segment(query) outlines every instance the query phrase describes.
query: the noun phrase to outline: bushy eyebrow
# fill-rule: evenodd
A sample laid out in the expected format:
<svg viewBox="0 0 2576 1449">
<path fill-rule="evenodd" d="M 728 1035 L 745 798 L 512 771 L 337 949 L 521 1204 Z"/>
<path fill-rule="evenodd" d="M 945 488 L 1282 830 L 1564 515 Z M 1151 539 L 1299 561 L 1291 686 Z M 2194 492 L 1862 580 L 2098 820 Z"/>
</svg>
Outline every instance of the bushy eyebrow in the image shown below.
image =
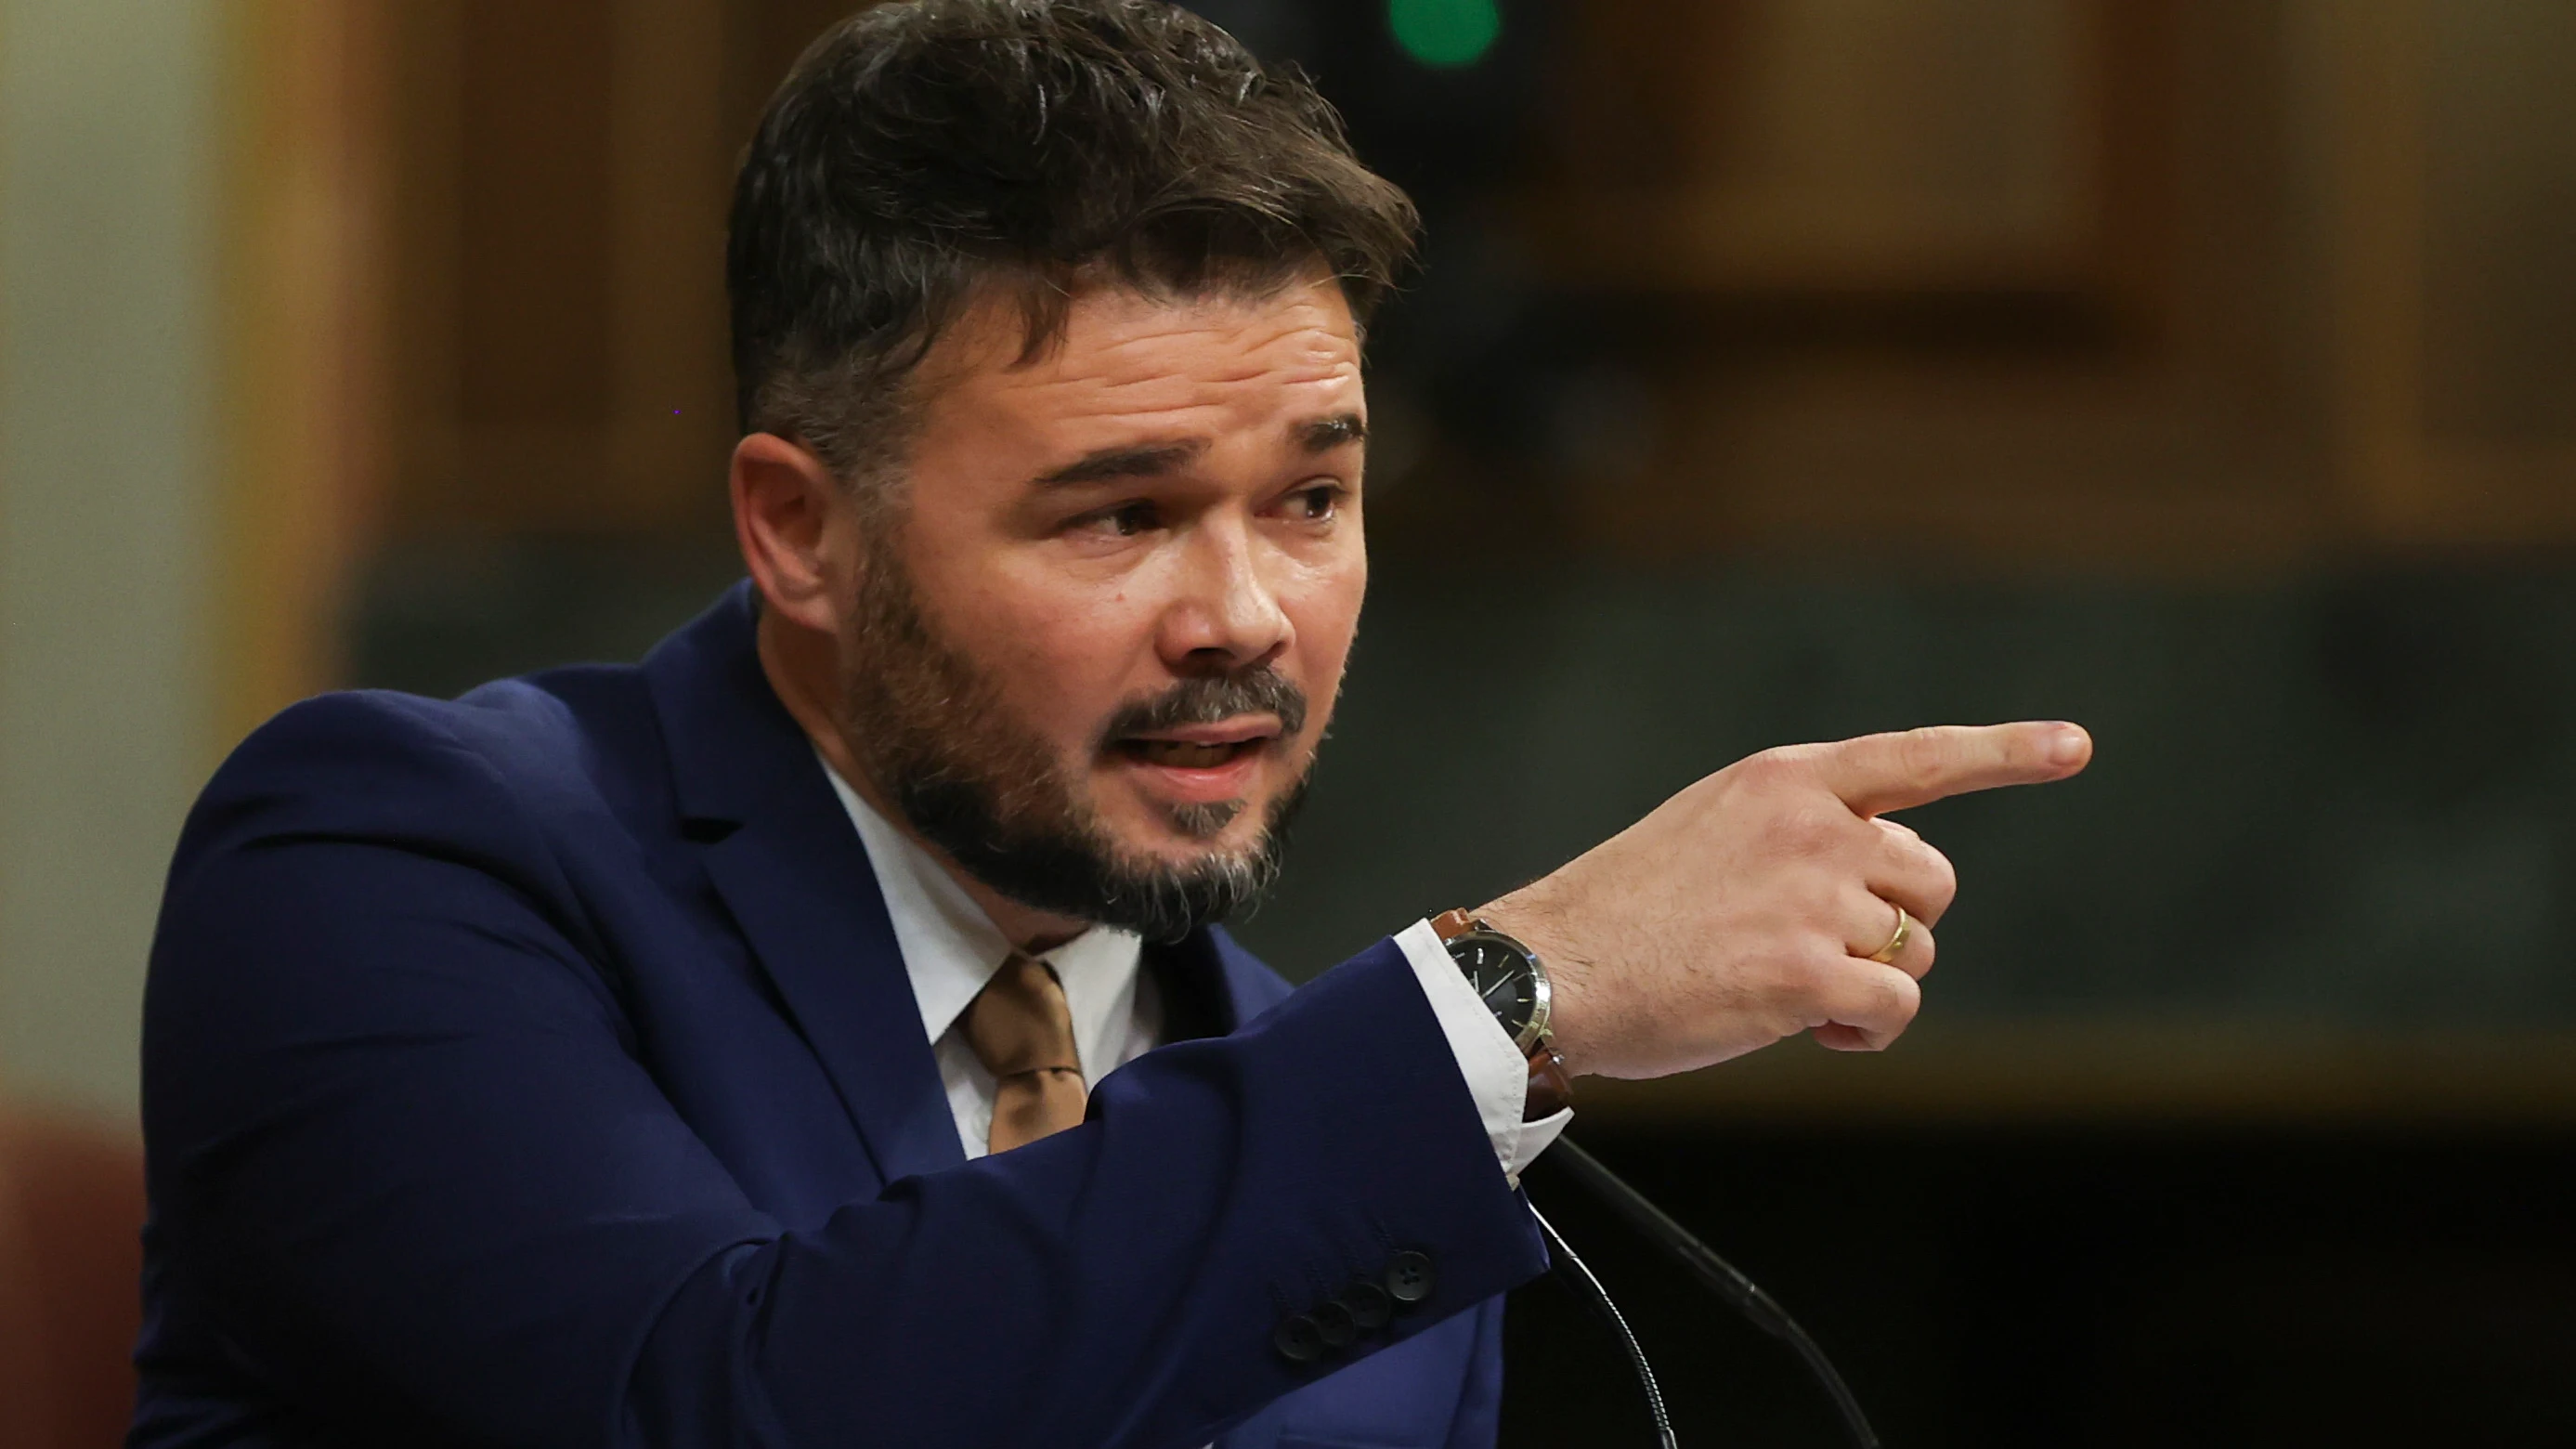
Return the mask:
<svg viewBox="0 0 2576 1449">
<path fill-rule="evenodd" d="M 1033 488 L 1063 487 L 1126 479 L 1167 476 L 1183 468 L 1207 450 L 1206 440 L 1185 441 L 1097 450 L 1033 478 Z M 1366 422 L 1357 413 L 1346 413 L 1296 424 L 1292 432 L 1304 453 L 1319 455 L 1366 439 Z"/>
<path fill-rule="evenodd" d="M 1320 454 L 1366 439 L 1367 431 L 1365 422 L 1357 413 L 1344 413 L 1327 418 L 1315 420 L 1299 425 L 1297 431 L 1304 450 L 1311 454 Z"/>
<path fill-rule="evenodd" d="M 1121 479 L 1166 476 L 1180 469 L 1205 451 L 1206 443 L 1202 440 L 1098 450 L 1031 480 L 1036 487 L 1068 486 Z"/>
</svg>

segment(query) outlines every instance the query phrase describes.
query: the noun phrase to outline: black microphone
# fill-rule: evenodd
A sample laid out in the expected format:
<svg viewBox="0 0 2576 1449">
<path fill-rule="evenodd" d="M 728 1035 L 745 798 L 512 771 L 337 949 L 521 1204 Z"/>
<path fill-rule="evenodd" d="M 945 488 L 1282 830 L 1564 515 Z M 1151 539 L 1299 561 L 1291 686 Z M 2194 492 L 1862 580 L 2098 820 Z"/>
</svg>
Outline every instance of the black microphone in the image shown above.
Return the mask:
<svg viewBox="0 0 2576 1449">
<path fill-rule="evenodd" d="M 1673 1254 L 1698 1281 L 1730 1305 L 1755 1327 L 1789 1344 L 1834 1403 L 1851 1441 L 1860 1449 L 1879 1449 L 1879 1440 L 1843 1378 L 1813 1339 L 1759 1286 L 1575 1143 L 1561 1136 L 1544 1153 L 1636 1231 Z M 1598 1281 L 1542 1216 L 1538 1221 L 1553 1246 L 1574 1271 L 1565 1275 L 1619 1332 L 1644 1388 L 1662 1449 L 1671 1449 L 1675 1442 L 1660 1391 L 1636 1341 Z"/>
</svg>

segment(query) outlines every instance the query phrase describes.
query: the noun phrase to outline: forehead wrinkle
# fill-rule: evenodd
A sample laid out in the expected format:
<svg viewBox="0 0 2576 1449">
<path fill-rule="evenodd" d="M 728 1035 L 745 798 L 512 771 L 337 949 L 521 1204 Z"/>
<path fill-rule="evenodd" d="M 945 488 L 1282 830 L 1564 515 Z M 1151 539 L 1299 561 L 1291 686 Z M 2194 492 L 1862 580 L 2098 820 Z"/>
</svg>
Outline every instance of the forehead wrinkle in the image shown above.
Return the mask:
<svg viewBox="0 0 2576 1449">
<path fill-rule="evenodd" d="M 1224 356 L 1241 358 L 1257 372 L 1274 370 L 1279 364 L 1254 361 L 1293 346 L 1326 365 L 1357 361 L 1356 338 L 1338 333 L 1329 310 L 1310 302 L 1297 304 L 1284 316 L 1273 312 L 1218 319 L 1158 314 L 1151 323 L 1093 343 L 1083 351 L 1113 365 L 1134 359 L 1134 354 L 1159 350 L 1197 338 L 1206 338 L 1211 347 Z M 1080 362 L 1073 346 L 1063 347 L 1046 360 L 1061 373 Z"/>
<path fill-rule="evenodd" d="M 1109 344 L 1115 346 L 1192 333 L 1213 333 L 1235 338 L 1267 326 L 1273 330 L 1253 345 L 1266 346 L 1285 336 L 1308 330 L 1331 334 L 1334 330 L 1334 311 L 1309 298 L 1275 308 L 1240 302 L 1219 302 L 1206 305 L 1153 305 L 1147 319 L 1122 330 L 1125 334 Z"/>
<path fill-rule="evenodd" d="M 1301 331 L 1318 334 L 1318 351 L 1358 357 L 1358 332 L 1333 278 L 1322 275 L 1249 298 L 1222 293 L 1170 298 L 1114 287 L 1080 289 L 1072 299 L 1072 310 L 1053 345 L 1032 356 L 1026 352 L 1025 316 L 1008 295 L 988 290 L 977 293 L 931 350 L 932 359 L 943 360 L 958 373 L 982 372 L 996 363 L 1003 373 L 1021 373 L 1061 361 L 1081 339 L 1084 313 L 1092 316 L 1091 330 L 1109 330 L 1113 336 L 1090 341 L 1090 351 L 1111 353 L 1190 333 L 1218 333 L 1232 338 L 1267 324 L 1276 330 L 1246 350 L 1260 350 Z"/>
<path fill-rule="evenodd" d="M 1007 338 L 1006 317 L 988 319 L 998 328 L 959 381 L 1002 412 L 1042 426 L 1051 413 L 1059 424 L 1076 423 L 1105 447 L 1195 437 L 1208 442 L 1238 432 L 1262 431 L 1285 414 L 1359 411 L 1360 356 L 1356 337 L 1326 304 L 1304 299 L 1286 308 L 1211 303 L 1203 307 L 1143 303 L 1094 318 L 1105 326 L 1087 326 L 1078 313 L 1063 346 L 1021 363 L 994 351 Z"/>
<path fill-rule="evenodd" d="M 1080 395 L 1096 398 L 1118 398 L 1150 391 L 1193 394 L 1194 401 L 1169 403 L 1168 408 L 1195 406 L 1231 406 L 1230 402 L 1211 394 L 1236 392 L 1250 385 L 1271 382 L 1301 391 L 1332 387 L 1359 375 L 1356 366 L 1311 370 L 1283 376 L 1281 369 L 1259 368 L 1222 374 L 1197 376 L 1181 373 L 1161 372 L 1123 378 L 1083 377 L 1067 378 L 1036 386 L 1031 392 Z"/>
<path fill-rule="evenodd" d="M 1358 398 L 1332 395 L 1317 400 L 1308 386 L 1280 398 L 1263 393 L 1225 397 L 1194 396 L 1172 401 L 1136 399 L 1144 405 L 1124 405 L 1107 388 L 1093 395 L 1079 414 L 1088 424 L 1101 427 L 1111 440 L 1103 447 L 1117 447 L 1116 435 L 1136 436 L 1139 448 L 1154 446 L 1161 441 L 1205 445 L 1238 436 L 1270 436 L 1275 427 L 1292 442 L 1304 447 L 1303 428 L 1331 421 L 1314 415 L 1320 410 L 1336 415 L 1359 412 Z"/>
<path fill-rule="evenodd" d="M 1102 369 L 1083 367 L 1070 355 L 1057 359 L 1056 377 L 1030 380 L 1037 388 L 1083 384 L 1105 389 L 1117 389 L 1168 381 L 1184 381 L 1223 386 L 1285 376 L 1282 380 L 1293 384 L 1328 380 L 1359 371 L 1354 350 L 1332 346 L 1328 338 L 1292 351 L 1281 345 L 1293 332 L 1254 348 L 1228 349 L 1206 370 L 1170 367 L 1153 355 L 1133 355 L 1142 343 L 1101 348 Z"/>
<path fill-rule="evenodd" d="M 1249 367 L 1212 375 L 1167 371 L 1144 372 L 1126 376 L 1076 375 L 1020 382 L 1021 395 L 1032 400 L 1055 398 L 1069 404 L 1069 411 L 1098 418 L 1114 417 L 1134 422 L 1193 414 L 1242 412 L 1249 406 L 1272 412 L 1267 393 L 1252 389 L 1273 382 L 1286 392 L 1282 407 L 1334 406 L 1332 395 L 1357 384 L 1361 373 L 1354 360 L 1321 367 Z M 1329 395 L 1319 403 L 1308 403 L 1319 390 Z"/>
</svg>

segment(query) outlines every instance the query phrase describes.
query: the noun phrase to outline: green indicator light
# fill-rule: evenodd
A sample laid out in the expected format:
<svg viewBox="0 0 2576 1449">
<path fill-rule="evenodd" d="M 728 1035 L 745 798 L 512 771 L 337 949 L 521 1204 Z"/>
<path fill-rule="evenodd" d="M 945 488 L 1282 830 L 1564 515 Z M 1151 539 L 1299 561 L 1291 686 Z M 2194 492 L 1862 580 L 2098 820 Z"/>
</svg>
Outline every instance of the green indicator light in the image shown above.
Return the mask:
<svg viewBox="0 0 2576 1449">
<path fill-rule="evenodd" d="M 1490 50 L 1500 31 L 1500 17 L 1494 0 L 1389 0 L 1389 24 L 1399 45 L 1416 61 L 1434 68 L 1457 68 L 1474 64 Z"/>
</svg>

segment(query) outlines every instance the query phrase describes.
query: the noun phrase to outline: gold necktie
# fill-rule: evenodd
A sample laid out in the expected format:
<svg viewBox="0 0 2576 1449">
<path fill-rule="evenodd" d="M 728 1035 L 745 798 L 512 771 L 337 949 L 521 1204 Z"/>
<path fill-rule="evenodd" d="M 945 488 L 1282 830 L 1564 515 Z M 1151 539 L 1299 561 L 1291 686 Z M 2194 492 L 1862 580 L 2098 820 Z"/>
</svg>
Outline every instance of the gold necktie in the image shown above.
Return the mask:
<svg viewBox="0 0 2576 1449">
<path fill-rule="evenodd" d="M 1014 951 L 969 1005 L 960 1020 L 967 1043 L 998 1084 L 987 1148 L 996 1154 L 1080 1124 L 1087 1098 L 1066 999 L 1059 981 L 1046 964 Z"/>
</svg>

